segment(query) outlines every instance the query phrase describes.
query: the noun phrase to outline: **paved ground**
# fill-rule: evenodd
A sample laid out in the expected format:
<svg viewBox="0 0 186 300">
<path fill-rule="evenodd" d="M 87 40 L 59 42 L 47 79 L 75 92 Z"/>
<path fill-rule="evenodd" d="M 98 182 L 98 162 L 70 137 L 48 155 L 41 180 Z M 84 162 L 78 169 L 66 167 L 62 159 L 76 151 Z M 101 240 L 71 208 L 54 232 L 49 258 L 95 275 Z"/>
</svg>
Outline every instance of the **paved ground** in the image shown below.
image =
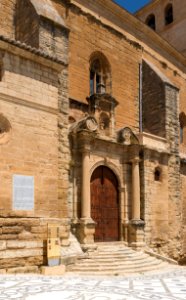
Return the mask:
<svg viewBox="0 0 186 300">
<path fill-rule="evenodd" d="M 80 300 L 151 300 L 181 300 L 186 299 L 186 269 L 174 270 L 168 273 L 144 276 L 132 276 L 127 278 L 123 277 L 83 277 L 66 275 L 60 277 L 28 276 L 23 276 L 19 275 L 15 276 L 0 276 L 0 299 L 33 300 Z"/>
</svg>

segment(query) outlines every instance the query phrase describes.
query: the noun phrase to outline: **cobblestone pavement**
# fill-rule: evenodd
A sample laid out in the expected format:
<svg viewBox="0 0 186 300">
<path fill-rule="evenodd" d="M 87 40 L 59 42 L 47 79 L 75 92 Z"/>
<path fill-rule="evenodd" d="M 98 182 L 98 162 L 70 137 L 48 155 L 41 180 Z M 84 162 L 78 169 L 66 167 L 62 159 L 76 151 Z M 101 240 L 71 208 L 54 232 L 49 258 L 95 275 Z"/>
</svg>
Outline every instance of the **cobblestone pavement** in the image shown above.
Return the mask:
<svg viewBox="0 0 186 300">
<path fill-rule="evenodd" d="M 102 277 L 92 276 L 87 277 L 66 275 L 59 277 L 49 277 L 32 275 L 32 276 L 24 275 L 10 276 L 0 275 L 0 299 L 33 300 L 67 300 L 112 300 L 160 300 L 181 300 L 186 299 L 186 270 L 185 268 L 178 271 L 174 271 L 167 273 L 153 275 L 122 277 Z"/>
</svg>

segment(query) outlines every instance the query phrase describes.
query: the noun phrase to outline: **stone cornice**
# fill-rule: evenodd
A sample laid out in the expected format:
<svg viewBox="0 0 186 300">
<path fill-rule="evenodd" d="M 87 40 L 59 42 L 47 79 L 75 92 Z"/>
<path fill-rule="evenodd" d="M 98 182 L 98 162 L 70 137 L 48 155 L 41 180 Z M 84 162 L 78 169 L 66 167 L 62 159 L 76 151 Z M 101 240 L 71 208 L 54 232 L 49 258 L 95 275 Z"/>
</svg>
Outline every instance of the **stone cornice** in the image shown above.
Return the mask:
<svg viewBox="0 0 186 300">
<path fill-rule="evenodd" d="M 0 35 L 0 49 L 22 57 L 39 63 L 59 71 L 61 70 L 68 65 L 65 61 L 59 59 L 55 56 L 53 56 L 39 49 L 34 48 L 26 44 L 16 40 L 8 38 L 2 35 Z"/>
<path fill-rule="evenodd" d="M 75 0 L 71 0 L 70 3 L 75 6 L 79 8 L 84 14 L 91 15 L 98 22 L 123 35 L 125 39 L 127 34 L 127 40 L 133 44 L 138 44 L 140 49 L 146 48 L 147 52 L 149 47 L 184 72 L 186 72 L 186 58 L 166 41 L 160 36 L 141 21 L 134 16 L 129 13 L 111 0 Z"/>
</svg>

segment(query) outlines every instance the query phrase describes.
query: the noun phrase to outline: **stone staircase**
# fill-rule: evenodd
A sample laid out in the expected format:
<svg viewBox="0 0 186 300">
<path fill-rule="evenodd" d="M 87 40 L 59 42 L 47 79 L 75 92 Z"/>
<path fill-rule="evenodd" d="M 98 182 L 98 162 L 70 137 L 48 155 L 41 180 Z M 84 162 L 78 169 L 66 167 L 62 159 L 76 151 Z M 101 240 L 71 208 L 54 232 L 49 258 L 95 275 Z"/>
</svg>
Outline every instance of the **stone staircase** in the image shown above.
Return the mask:
<svg viewBox="0 0 186 300">
<path fill-rule="evenodd" d="M 139 251 L 132 250 L 131 248 L 127 247 L 121 242 L 115 242 L 113 243 L 99 243 L 96 251 L 88 253 L 86 256 L 77 259 L 76 263 L 67 267 L 67 272 L 69 273 L 73 272 L 82 275 L 127 275 L 136 273 L 141 274 L 147 272 L 163 271 L 167 271 L 173 267 L 177 267 L 176 266 L 143 252 Z"/>
</svg>

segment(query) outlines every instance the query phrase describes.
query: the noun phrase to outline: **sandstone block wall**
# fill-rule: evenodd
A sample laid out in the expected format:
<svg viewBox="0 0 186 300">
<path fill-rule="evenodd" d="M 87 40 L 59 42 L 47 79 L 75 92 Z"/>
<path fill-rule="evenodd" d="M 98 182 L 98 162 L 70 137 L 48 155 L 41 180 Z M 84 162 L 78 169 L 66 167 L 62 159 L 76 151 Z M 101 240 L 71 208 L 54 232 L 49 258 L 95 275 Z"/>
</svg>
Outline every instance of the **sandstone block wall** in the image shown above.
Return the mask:
<svg viewBox="0 0 186 300">
<path fill-rule="evenodd" d="M 54 4 L 59 13 L 64 17 L 67 25 L 70 29 L 69 44 L 69 97 L 74 100 L 87 104 L 86 98 L 90 95 L 89 77 L 90 75 L 90 57 L 95 51 L 99 51 L 105 55 L 108 60 L 111 67 L 112 85 L 112 95 L 116 98 L 120 105 L 116 110 L 116 125 L 118 129 L 125 126 L 130 126 L 138 131 L 139 116 L 138 118 L 138 99 L 139 77 L 139 63 L 141 55 L 141 51 L 136 44 L 131 42 L 124 36 L 104 26 L 90 15 L 82 12 L 77 8 L 73 7 L 69 8 L 65 8 L 61 2 L 55 2 Z M 68 11 L 67 16 L 66 15 L 66 10 Z M 78 112 L 76 118 L 78 120 Z"/>
<path fill-rule="evenodd" d="M 47 264 L 47 223 L 53 223 L 58 224 L 59 228 L 59 236 L 61 240 L 61 246 L 68 246 L 69 226 L 68 221 L 57 219 L 52 218 L 48 219 L 46 218 L 42 219 L 38 218 L 0 218 L 0 274 L 3 270 L 7 273 L 29 273 L 27 272 L 35 273 L 39 272 L 39 267 Z"/>
<path fill-rule="evenodd" d="M 50 62 L 38 57 L 25 52 L 18 48 L 13 49 L 9 44 L 9 51 L 1 52 L 1 63 L 3 70 L 0 85 L 0 122 L 5 119 L 10 125 L 10 130 L 8 133 L 8 139 L 4 139 L 1 131 L 0 138 L 1 165 L 0 178 L 2 185 L 0 200 L 0 255 L 1 269 L 9 273 L 13 272 L 38 272 L 40 266 L 47 263 L 46 256 L 47 224 L 53 222 L 59 225 L 60 231 L 61 246 L 67 247 L 69 244 L 68 239 L 70 230 L 67 218 L 68 212 L 67 207 L 68 173 L 69 160 L 68 153 L 69 149 L 68 144 L 68 135 L 67 133 L 68 117 L 67 73 L 64 67 L 50 64 Z M 17 210 L 13 208 L 13 175 L 34 176 L 34 209 Z M 61 152 L 59 145 L 61 145 Z"/>
<path fill-rule="evenodd" d="M 152 248 L 160 253 L 164 254 L 168 254 L 168 243 L 170 231 L 169 228 L 168 203 L 169 203 L 168 180 L 168 158 L 166 154 L 162 155 L 155 151 L 151 151 L 145 148 L 144 155 L 144 165 L 142 181 L 144 180 L 141 200 L 143 204 L 142 205 L 142 210 L 146 224 L 145 229 L 145 236 L 146 244 Z M 155 180 L 155 171 L 158 166 L 161 173 L 159 182 Z"/>
<path fill-rule="evenodd" d="M 43 265 L 46 260 L 46 238 L 47 240 L 46 231 L 46 226 L 42 226 L 39 219 L 34 218 L 30 219 L 24 218 L 13 218 L 9 219 L 1 218 L 0 221 L 0 228 L 1 232 L 0 239 L 0 268 L 4 269 L 8 272 L 14 271 L 14 268 L 20 267 L 18 268 L 28 267 L 24 269 L 30 271 L 38 271 L 38 266 Z M 43 244 L 45 239 L 45 245 Z"/>
<path fill-rule="evenodd" d="M 165 113 L 166 115 L 165 106 L 165 96 L 164 85 L 162 80 L 146 62 L 143 62 L 143 66 L 142 70 L 143 74 L 142 81 L 143 81 L 142 92 L 142 99 L 143 121 L 142 119 L 143 125 L 143 131 L 162 137 L 165 137 Z"/>
<path fill-rule="evenodd" d="M 39 33 L 39 48 L 45 52 L 46 52 L 57 57 L 62 60 L 66 62 L 68 62 L 68 34 L 69 34 L 67 29 L 56 26 L 50 21 L 44 20 L 46 19 L 42 19 L 40 20 Z"/>
<path fill-rule="evenodd" d="M 42 216 L 58 216 L 57 208 L 58 202 L 58 197 L 57 193 L 58 187 L 58 135 L 57 126 L 58 118 L 57 114 L 58 102 L 58 74 L 40 65 L 13 55 L 6 54 L 3 61 L 4 69 L 4 74 L 0 86 L 0 111 L 9 121 L 11 125 L 11 137 L 8 143 L 1 145 L 1 156 L 5 158 L 1 162 L 1 168 L 0 175 L 3 188 L 0 195 L 1 201 L 1 214 L 12 213 L 16 213 L 21 214 L 21 212 L 12 212 L 12 182 L 14 174 L 35 176 L 35 196 L 34 211 L 24 212 L 27 214 Z"/>
<path fill-rule="evenodd" d="M 15 39 L 23 42 L 33 47 L 38 48 L 39 46 L 39 17 L 34 9 L 34 8 L 30 1 L 24 0 L 18 0 L 16 4 L 15 17 Z"/>
<path fill-rule="evenodd" d="M 4 35 L 8 37 L 13 38 L 15 37 L 14 18 L 15 10 L 16 0 L 2 0 L 0 4 L 0 8 L 1 12 L 0 21 L 1 27 L 0 34 Z"/>
</svg>

